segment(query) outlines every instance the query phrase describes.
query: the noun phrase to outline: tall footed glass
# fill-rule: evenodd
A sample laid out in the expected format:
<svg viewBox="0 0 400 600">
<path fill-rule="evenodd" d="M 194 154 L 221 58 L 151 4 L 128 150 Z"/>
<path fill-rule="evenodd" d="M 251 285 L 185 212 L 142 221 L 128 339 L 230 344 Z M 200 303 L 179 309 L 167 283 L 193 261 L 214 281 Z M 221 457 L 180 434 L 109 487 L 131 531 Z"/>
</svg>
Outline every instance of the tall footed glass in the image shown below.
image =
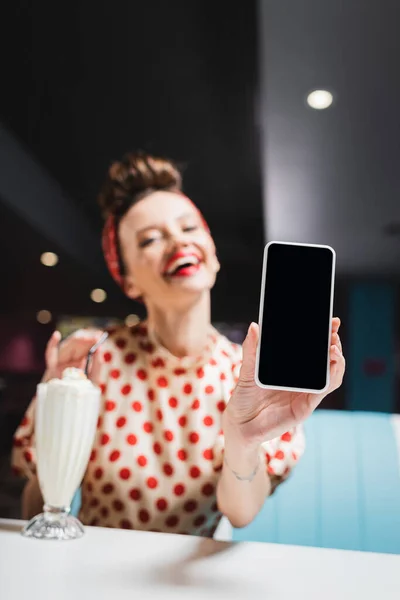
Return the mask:
<svg viewBox="0 0 400 600">
<path fill-rule="evenodd" d="M 62 540 L 77 539 L 83 535 L 84 529 L 79 520 L 70 514 L 70 508 L 73 497 L 83 478 L 89 459 L 95 436 L 100 404 L 100 390 L 89 381 L 81 370 L 71 368 L 65 370 L 61 379 L 55 379 L 38 385 L 37 392 L 35 424 L 35 432 L 37 471 L 40 488 L 45 502 L 43 512 L 29 521 L 22 533 L 25 537 Z"/>
</svg>

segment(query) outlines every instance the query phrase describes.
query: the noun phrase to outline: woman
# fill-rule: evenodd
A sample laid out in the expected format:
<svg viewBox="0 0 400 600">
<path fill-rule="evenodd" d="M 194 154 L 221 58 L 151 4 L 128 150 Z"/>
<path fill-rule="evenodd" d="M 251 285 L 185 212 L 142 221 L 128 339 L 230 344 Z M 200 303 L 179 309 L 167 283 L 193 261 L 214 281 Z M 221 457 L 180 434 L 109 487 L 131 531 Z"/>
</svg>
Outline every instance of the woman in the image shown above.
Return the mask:
<svg viewBox="0 0 400 600">
<path fill-rule="evenodd" d="M 170 161 L 142 154 L 130 154 L 112 165 L 100 196 L 100 202 L 105 218 L 103 247 L 110 272 L 129 298 L 143 301 L 147 310 L 147 321 L 132 328 L 124 327 L 114 330 L 95 356 L 91 377 L 101 385 L 103 401 L 96 439 L 82 487 L 82 503 L 80 518 L 85 524 L 212 536 L 223 513 L 236 528 L 250 523 L 279 482 L 285 479 L 303 451 L 302 421 L 309 416 L 325 396 L 263 390 L 254 384 L 254 365 L 259 326 L 251 324 L 243 348 L 243 364 L 240 348 L 218 333 L 210 324 L 210 293 L 220 267 L 212 238 L 203 217 L 189 199 L 182 194 L 180 173 Z M 23 512 L 26 519 L 42 510 L 42 501 L 36 477 L 33 435 L 34 399 L 14 437 L 13 465 L 30 477 L 23 494 Z M 66 366 L 83 366 L 88 350 L 102 332 L 79 332 L 59 345 L 60 333 L 54 333 L 47 346 L 45 380 L 59 376 Z M 331 391 L 340 386 L 344 372 L 344 360 L 338 335 L 339 319 L 334 319 L 332 327 L 332 342 L 330 359 Z M 298 338 L 300 343 L 304 324 L 299 322 Z"/>
</svg>

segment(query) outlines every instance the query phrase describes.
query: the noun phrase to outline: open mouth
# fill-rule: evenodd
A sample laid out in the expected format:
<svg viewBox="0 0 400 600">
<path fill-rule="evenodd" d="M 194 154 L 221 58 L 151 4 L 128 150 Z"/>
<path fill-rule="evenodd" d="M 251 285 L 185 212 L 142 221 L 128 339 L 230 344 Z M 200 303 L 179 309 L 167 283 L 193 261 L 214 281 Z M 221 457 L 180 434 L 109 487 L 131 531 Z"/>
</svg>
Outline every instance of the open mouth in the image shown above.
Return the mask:
<svg viewBox="0 0 400 600">
<path fill-rule="evenodd" d="M 164 276 L 169 277 L 179 277 L 192 275 L 196 273 L 199 269 L 202 262 L 199 256 L 195 254 L 176 254 L 168 262 L 165 270 L 164 271 Z"/>
</svg>

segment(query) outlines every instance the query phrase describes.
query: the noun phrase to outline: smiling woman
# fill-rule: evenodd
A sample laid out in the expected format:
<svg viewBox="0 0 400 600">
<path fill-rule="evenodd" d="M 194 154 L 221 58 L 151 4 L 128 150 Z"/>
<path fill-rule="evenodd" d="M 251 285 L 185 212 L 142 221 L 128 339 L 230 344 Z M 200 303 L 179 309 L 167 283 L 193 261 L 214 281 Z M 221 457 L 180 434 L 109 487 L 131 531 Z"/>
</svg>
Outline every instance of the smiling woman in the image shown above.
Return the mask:
<svg viewBox="0 0 400 600">
<path fill-rule="evenodd" d="M 223 513 L 237 528 L 248 524 L 260 510 L 266 497 L 287 477 L 303 451 L 304 441 L 300 423 L 293 419 L 292 398 L 289 394 L 269 395 L 254 384 L 254 364 L 258 332 L 257 325 L 252 325 L 244 345 L 243 366 L 241 348 L 216 331 L 211 325 L 210 294 L 220 267 L 213 239 L 201 213 L 183 193 L 180 172 L 170 161 L 142 154 L 130 154 L 111 166 L 99 198 L 105 220 L 103 243 L 105 258 L 112 276 L 130 299 L 141 299 L 147 310 L 146 322 L 114 329 L 94 357 L 90 376 L 102 389 L 102 406 L 93 451 L 82 485 L 81 522 L 87 524 L 212 536 Z M 31 477 L 24 494 L 24 517 L 32 516 L 41 500 L 35 473 L 34 420 L 34 400 L 14 438 L 14 466 Z M 60 345 L 57 331 L 50 339 L 46 353 L 47 369 L 43 380 L 55 377 L 67 366 L 84 367 L 89 349 L 103 332 L 76 332 Z M 311 404 L 306 395 L 295 399 L 305 417 Z M 337 355 L 332 354 L 332 367 L 340 372 L 341 364 Z M 333 328 L 333 343 L 339 344 L 337 321 Z"/>
</svg>

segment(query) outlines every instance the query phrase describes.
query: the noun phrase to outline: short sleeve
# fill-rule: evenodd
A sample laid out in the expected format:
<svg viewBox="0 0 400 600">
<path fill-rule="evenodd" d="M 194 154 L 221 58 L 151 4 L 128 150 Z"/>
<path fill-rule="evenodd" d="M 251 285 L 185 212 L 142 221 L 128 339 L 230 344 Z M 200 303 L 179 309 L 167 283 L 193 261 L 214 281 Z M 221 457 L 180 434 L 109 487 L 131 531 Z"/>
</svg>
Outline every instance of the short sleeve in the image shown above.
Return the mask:
<svg viewBox="0 0 400 600">
<path fill-rule="evenodd" d="M 31 478 L 36 474 L 36 457 L 34 435 L 34 421 L 35 415 L 36 397 L 34 397 L 28 407 L 22 420 L 13 437 L 13 446 L 11 458 L 12 469 L 15 474 Z"/>
</svg>

